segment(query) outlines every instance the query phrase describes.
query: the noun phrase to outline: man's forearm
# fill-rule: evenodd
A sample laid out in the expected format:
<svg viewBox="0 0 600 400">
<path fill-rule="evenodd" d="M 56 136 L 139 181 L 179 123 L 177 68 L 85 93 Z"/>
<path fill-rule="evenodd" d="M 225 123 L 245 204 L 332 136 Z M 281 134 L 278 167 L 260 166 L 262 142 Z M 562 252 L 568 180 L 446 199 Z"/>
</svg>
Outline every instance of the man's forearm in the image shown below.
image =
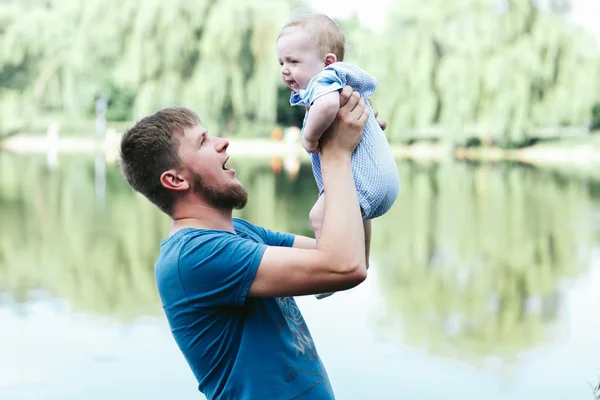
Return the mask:
<svg viewBox="0 0 600 400">
<path fill-rule="evenodd" d="M 342 268 L 352 269 L 359 267 L 366 268 L 365 253 L 365 232 L 351 166 L 351 154 L 345 154 L 324 152 L 321 159 L 322 171 L 325 194 L 325 214 L 320 238 L 318 244 L 318 249 L 326 251 L 335 261 L 341 261 Z"/>
</svg>

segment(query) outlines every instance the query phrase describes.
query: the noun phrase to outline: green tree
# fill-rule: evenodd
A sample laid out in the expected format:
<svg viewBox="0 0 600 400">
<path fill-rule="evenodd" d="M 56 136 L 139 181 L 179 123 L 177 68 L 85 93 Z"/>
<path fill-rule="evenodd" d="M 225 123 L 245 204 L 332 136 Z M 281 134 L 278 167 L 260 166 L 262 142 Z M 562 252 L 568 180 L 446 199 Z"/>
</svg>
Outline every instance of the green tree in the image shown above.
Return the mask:
<svg viewBox="0 0 600 400">
<path fill-rule="evenodd" d="M 276 123 L 301 123 L 302 109 L 288 106 L 289 91 L 283 88 L 275 55 L 275 39 L 280 28 L 300 0 L 268 0 L 241 2 L 234 0 L 146 0 L 92 0 L 85 2 L 73 0 L 5 0 L 0 7 L 0 132 L 44 123 L 51 118 L 72 121 L 91 118 L 92 100 L 100 93 L 110 95 L 108 115 L 115 120 L 136 119 L 166 105 L 183 104 L 198 110 L 205 124 L 216 134 L 267 135 Z M 508 147 L 520 146 L 541 135 L 539 128 L 588 127 L 592 119 L 592 107 L 600 102 L 600 50 L 591 35 L 567 21 L 568 2 L 552 2 L 550 9 L 541 9 L 531 0 L 434 0 L 426 2 L 411 0 L 395 2 L 382 32 L 373 32 L 361 26 L 355 17 L 340 22 L 349 41 L 347 61 L 358 64 L 377 78 L 379 85 L 373 101 L 389 123 L 389 140 L 399 142 L 410 138 L 441 137 L 449 144 L 462 145 L 474 137 Z"/>
<path fill-rule="evenodd" d="M 505 146 L 521 145 L 538 127 L 588 126 L 593 105 L 599 100 L 600 52 L 591 35 L 567 22 L 562 9 L 541 10 L 529 0 L 509 0 L 500 8 L 500 2 L 488 0 L 439 0 L 430 2 L 410 1 L 396 2 L 382 36 L 395 40 L 379 40 L 381 36 L 365 34 L 352 36 L 355 59 L 378 78 L 381 83 L 374 98 L 381 113 L 389 119 L 391 140 L 402 140 L 410 130 L 419 129 L 427 135 L 427 128 L 440 126 L 449 142 L 462 145 L 474 131 L 482 140 L 494 141 Z"/>
<path fill-rule="evenodd" d="M 290 1 L 239 2 L 232 0 L 170 1 L 150 0 L 142 2 L 135 0 L 94 0 L 83 2 L 68 0 L 56 0 L 49 2 L 22 3 L 15 1 L 0 4 L 0 17 L 6 25 L 0 33 L 0 44 L 5 50 L 0 57 L 0 102 L 5 113 L 20 115 L 22 121 L 38 113 L 62 112 L 72 118 L 84 117 L 91 101 L 99 92 L 132 91 L 136 93 L 131 112 L 134 119 L 162 107 L 178 103 L 200 110 L 206 123 L 216 131 L 234 126 L 235 121 L 249 119 L 259 123 L 273 124 L 275 120 L 277 89 L 280 80 L 274 50 L 276 34 L 296 2 Z M 115 106 L 124 106 L 120 101 Z"/>
<path fill-rule="evenodd" d="M 592 121 L 590 127 L 591 131 L 600 130 L 600 104 L 596 104 L 593 108 L 592 113 Z"/>
</svg>

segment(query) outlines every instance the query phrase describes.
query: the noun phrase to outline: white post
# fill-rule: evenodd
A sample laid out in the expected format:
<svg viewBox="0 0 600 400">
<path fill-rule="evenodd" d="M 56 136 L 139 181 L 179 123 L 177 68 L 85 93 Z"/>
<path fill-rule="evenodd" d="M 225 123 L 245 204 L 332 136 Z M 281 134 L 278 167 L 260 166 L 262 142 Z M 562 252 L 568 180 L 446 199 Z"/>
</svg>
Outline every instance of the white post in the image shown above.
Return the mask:
<svg viewBox="0 0 600 400">
<path fill-rule="evenodd" d="M 48 126 L 46 134 L 47 136 L 47 143 L 48 147 L 47 154 L 47 166 L 51 169 L 55 169 L 58 165 L 58 150 L 59 138 L 60 124 L 57 122 L 53 122 Z"/>
</svg>

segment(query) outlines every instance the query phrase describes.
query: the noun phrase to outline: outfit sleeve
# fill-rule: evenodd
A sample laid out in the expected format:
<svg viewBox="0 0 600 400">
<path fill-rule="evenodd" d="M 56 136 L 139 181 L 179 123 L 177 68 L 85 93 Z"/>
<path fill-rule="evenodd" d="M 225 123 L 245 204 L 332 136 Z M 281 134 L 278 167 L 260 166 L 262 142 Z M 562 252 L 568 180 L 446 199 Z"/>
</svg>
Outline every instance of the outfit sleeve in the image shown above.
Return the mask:
<svg viewBox="0 0 600 400">
<path fill-rule="evenodd" d="M 304 104 L 311 106 L 318 98 L 324 95 L 335 91 L 339 91 L 343 89 L 345 82 L 337 73 L 335 69 L 331 68 L 326 68 L 317 75 L 313 77 L 307 86 L 306 90 L 300 91 L 299 94 Z"/>
<path fill-rule="evenodd" d="M 181 283 L 190 301 L 197 307 L 208 307 L 230 305 L 240 306 L 244 304 L 250 287 L 267 246 L 232 234 L 215 233 L 214 235 L 206 235 L 190 239 L 183 247 L 179 262 L 179 271 Z"/>
<path fill-rule="evenodd" d="M 297 93 L 292 93 L 290 100 L 291 106 L 302 105 L 306 105 L 311 106 L 315 100 L 324 95 L 334 91 L 340 91 L 345 85 L 349 85 L 364 96 L 369 97 L 374 94 L 377 86 L 377 80 L 359 67 L 353 64 L 342 62 L 332 64 L 326 68 L 317 75 L 313 77 L 307 86 L 306 90 L 301 90 Z"/>
<path fill-rule="evenodd" d="M 359 92 L 362 96 L 369 97 L 375 93 L 377 86 L 377 80 L 371 75 L 356 65 L 347 63 L 341 63 L 339 73 L 345 77 L 348 83 L 354 90 Z"/>
</svg>

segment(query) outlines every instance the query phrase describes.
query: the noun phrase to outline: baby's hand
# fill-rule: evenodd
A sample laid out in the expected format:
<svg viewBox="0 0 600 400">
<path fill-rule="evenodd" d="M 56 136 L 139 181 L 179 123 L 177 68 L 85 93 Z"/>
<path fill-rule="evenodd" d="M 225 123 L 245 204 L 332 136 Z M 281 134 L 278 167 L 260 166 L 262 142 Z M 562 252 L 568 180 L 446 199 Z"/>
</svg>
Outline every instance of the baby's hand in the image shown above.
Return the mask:
<svg viewBox="0 0 600 400">
<path fill-rule="evenodd" d="M 318 153 L 318 140 L 314 140 L 314 141 L 309 140 L 304 136 L 302 136 L 302 141 L 301 139 L 302 146 L 307 152 L 312 153 Z"/>
</svg>

